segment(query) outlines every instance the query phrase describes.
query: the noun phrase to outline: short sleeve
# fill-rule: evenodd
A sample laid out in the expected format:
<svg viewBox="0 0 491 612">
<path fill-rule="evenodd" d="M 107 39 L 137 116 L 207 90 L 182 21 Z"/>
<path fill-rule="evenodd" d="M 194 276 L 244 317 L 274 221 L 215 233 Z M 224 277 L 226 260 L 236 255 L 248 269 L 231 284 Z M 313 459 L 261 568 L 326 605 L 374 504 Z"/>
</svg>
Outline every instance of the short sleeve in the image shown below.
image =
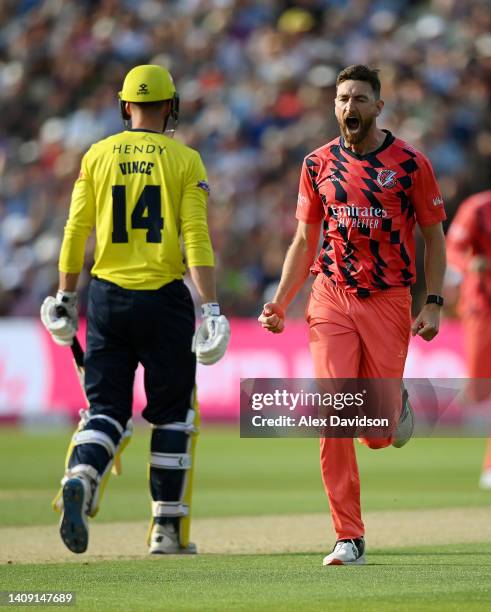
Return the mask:
<svg viewBox="0 0 491 612">
<path fill-rule="evenodd" d="M 309 157 L 304 160 L 301 171 L 298 195 L 296 213 L 297 220 L 307 223 L 314 223 L 320 221 L 324 216 L 324 209 L 319 195 L 314 188 L 313 179 L 313 175 L 318 169 L 314 159 Z"/>
<path fill-rule="evenodd" d="M 411 201 L 414 207 L 417 221 L 420 226 L 430 226 L 446 220 L 446 215 L 442 196 L 431 165 L 428 159 L 424 155 L 419 154 L 417 159 L 418 169 L 415 171 L 411 193 Z"/>
</svg>

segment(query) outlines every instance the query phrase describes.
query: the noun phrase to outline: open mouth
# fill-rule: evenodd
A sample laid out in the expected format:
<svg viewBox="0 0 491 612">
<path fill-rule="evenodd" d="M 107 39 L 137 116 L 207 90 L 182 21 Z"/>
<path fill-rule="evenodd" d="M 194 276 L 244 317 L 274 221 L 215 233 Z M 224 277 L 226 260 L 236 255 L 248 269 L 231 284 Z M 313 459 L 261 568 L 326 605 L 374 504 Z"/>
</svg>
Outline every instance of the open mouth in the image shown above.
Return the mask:
<svg viewBox="0 0 491 612">
<path fill-rule="evenodd" d="M 351 131 L 357 131 L 360 125 L 360 122 L 358 118 L 353 116 L 351 117 L 347 117 L 345 121 L 347 129 Z"/>
</svg>

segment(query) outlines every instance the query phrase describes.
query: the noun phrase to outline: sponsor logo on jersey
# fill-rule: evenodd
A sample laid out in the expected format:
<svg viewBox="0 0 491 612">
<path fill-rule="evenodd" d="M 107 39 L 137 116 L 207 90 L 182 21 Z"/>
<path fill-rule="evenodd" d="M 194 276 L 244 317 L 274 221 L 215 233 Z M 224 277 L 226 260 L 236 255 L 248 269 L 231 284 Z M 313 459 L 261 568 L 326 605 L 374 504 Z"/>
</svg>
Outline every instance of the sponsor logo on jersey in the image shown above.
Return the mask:
<svg viewBox="0 0 491 612">
<path fill-rule="evenodd" d="M 137 90 L 137 95 L 148 95 L 149 93 L 148 89 L 148 85 L 145 83 L 141 83 L 138 92 Z"/>
<path fill-rule="evenodd" d="M 326 180 L 330 182 L 340 182 L 343 178 L 343 176 L 339 170 L 335 168 L 330 168 L 330 169 L 332 173 L 328 176 Z"/>
<path fill-rule="evenodd" d="M 387 218 L 387 212 L 384 208 L 369 206 L 371 207 L 361 206 L 351 203 L 346 205 L 339 205 L 331 204 L 332 215 L 337 218 L 358 217 L 367 218 L 371 217 L 380 218 Z"/>
<path fill-rule="evenodd" d="M 376 180 L 380 187 L 387 188 L 393 188 L 396 184 L 396 172 L 392 170 L 386 169 L 382 169 L 378 174 Z"/>
<path fill-rule="evenodd" d="M 304 194 L 300 193 L 299 192 L 297 203 L 299 207 L 305 206 L 307 203 L 307 198 Z"/>
<path fill-rule="evenodd" d="M 330 204 L 332 215 L 337 222 L 339 226 L 349 228 L 364 228 L 375 229 L 379 227 L 380 219 L 388 216 L 386 210 L 380 207 L 372 207 L 360 206 L 351 203 L 346 205 L 340 205 Z"/>
<path fill-rule="evenodd" d="M 205 191 L 209 194 L 210 192 L 210 188 L 208 182 L 204 181 L 206 180 L 200 180 L 202 181 L 198 181 L 197 186 Z"/>
<path fill-rule="evenodd" d="M 439 196 L 434 197 L 432 201 L 434 206 L 440 206 L 444 204 L 442 196 L 439 195 Z"/>
</svg>

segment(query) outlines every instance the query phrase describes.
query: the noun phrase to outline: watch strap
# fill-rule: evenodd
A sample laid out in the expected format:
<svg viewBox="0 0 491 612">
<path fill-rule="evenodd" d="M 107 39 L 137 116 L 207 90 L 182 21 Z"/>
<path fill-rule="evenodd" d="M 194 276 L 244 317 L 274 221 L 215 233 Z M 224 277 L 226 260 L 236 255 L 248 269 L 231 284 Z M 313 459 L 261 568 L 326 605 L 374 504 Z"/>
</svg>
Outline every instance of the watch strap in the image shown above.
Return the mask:
<svg viewBox="0 0 491 612">
<path fill-rule="evenodd" d="M 436 304 L 439 306 L 443 306 L 444 302 L 444 298 L 442 296 L 434 294 L 429 294 L 427 297 L 425 304 Z"/>
</svg>

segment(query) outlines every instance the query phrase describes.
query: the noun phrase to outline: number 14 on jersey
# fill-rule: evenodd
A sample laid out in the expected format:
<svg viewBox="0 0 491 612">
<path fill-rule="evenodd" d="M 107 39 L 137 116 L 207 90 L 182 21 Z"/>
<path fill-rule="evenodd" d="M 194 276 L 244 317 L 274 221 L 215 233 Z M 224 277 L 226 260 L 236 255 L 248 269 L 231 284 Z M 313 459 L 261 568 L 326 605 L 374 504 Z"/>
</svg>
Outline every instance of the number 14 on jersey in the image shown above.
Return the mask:
<svg viewBox="0 0 491 612">
<path fill-rule="evenodd" d="M 161 212 L 161 194 L 159 185 L 146 185 L 137 201 L 131 214 L 131 229 L 146 229 L 146 239 L 147 243 L 162 243 L 162 230 L 164 225 L 164 221 Z M 112 243 L 128 243 L 129 239 L 127 224 L 127 216 L 126 187 L 123 185 L 114 185 L 112 189 L 113 215 L 113 222 Z"/>
</svg>

